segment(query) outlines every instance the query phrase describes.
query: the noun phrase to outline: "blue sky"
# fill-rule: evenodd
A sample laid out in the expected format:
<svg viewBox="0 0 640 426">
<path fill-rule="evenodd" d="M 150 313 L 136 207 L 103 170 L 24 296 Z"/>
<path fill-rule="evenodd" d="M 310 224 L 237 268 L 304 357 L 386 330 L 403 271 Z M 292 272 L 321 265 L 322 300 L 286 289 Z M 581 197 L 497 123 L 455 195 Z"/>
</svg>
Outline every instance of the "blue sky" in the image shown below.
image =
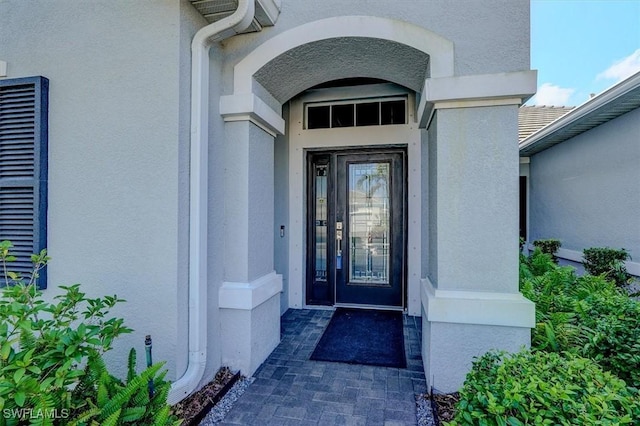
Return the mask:
<svg viewBox="0 0 640 426">
<path fill-rule="evenodd" d="M 590 93 L 599 93 L 634 73 L 640 70 L 640 0 L 531 0 L 531 69 L 538 69 L 538 94 L 526 104 L 531 105 L 578 105 L 589 99 Z"/>
</svg>

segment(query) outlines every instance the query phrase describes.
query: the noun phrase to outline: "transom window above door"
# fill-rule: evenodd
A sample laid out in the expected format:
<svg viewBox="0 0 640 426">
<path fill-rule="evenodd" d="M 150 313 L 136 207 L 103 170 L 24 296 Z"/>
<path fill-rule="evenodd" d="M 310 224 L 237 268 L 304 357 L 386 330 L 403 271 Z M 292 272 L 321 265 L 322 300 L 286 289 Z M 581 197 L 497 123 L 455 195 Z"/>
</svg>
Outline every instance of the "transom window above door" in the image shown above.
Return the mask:
<svg viewBox="0 0 640 426">
<path fill-rule="evenodd" d="M 309 103 L 305 105 L 306 129 L 320 129 L 385 125 L 406 124 L 407 110 L 406 97 L 391 97 L 387 98 L 367 99 L 344 101 Z"/>
</svg>

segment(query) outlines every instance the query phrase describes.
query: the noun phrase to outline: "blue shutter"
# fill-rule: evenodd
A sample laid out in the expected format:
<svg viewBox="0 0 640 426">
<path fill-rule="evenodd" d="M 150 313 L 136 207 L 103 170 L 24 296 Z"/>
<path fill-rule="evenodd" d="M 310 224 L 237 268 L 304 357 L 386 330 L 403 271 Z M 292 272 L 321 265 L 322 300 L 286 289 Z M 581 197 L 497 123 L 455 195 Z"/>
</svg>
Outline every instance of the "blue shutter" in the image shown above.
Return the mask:
<svg viewBox="0 0 640 426">
<path fill-rule="evenodd" d="M 27 78 L 0 80 L 0 240 L 10 240 L 14 245 L 14 252 L 18 259 L 9 269 L 20 274 L 27 279 L 32 268 L 30 255 L 46 247 L 47 190 L 48 126 L 48 80 L 43 77 L 30 77 Z M 46 270 L 40 271 L 38 285 L 41 289 L 46 287 Z M 4 281 L 4 277 L 0 276 L 1 285 Z"/>
</svg>

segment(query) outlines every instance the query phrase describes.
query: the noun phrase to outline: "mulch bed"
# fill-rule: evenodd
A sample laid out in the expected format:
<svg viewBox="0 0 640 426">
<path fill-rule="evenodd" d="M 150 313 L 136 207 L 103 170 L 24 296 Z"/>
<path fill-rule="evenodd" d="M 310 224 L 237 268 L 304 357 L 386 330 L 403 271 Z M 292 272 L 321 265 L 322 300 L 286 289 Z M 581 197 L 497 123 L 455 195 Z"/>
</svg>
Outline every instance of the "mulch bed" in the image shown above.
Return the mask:
<svg viewBox="0 0 640 426">
<path fill-rule="evenodd" d="M 222 367 L 216 374 L 212 381 L 196 392 L 172 407 L 172 411 L 174 415 L 183 420 L 183 425 L 197 425 L 204 417 L 211 408 L 214 405 L 219 401 L 240 376 L 238 373 L 233 373 L 228 367 Z"/>
<path fill-rule="evenodd" d="M 458 392 L 450 394 L 432 394 L 432 399 L 434 406 L 433 408 L 437 424 L 442 424 L 441 422 L 447 421 L 452 421 L 454 418 L 456 413 L 455 406 L 459 400 L 460 396 Z"/>
</svg>

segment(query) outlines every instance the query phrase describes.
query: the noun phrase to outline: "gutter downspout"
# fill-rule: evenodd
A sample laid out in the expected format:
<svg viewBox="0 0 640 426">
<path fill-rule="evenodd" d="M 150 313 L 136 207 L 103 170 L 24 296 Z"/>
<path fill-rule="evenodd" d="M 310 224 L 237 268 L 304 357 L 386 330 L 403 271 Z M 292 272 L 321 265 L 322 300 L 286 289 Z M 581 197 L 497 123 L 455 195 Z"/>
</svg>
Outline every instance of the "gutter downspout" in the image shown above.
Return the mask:
<svg viewBox="0 0 640 426">
<path fill-rule="evenodd" d="M 188 356 L 188 364 L 184 375 L 172 384 L 168 397 L 168 404 L 176 404 L 195 390 L 202 378 L 206 367 L 207 349 L 207 246 L 208 146 L 209 98 L 209 52 L 212 44 L 241 32 L 250 26 L 255 14 L 255 0 L 238 0 L 238 8 L 232 15 L 202 28 L 195 34 L 191 46 L 192 55 L 191 68 L 191 126 L 190 159 L 189 254 Z"/>
</svg>

